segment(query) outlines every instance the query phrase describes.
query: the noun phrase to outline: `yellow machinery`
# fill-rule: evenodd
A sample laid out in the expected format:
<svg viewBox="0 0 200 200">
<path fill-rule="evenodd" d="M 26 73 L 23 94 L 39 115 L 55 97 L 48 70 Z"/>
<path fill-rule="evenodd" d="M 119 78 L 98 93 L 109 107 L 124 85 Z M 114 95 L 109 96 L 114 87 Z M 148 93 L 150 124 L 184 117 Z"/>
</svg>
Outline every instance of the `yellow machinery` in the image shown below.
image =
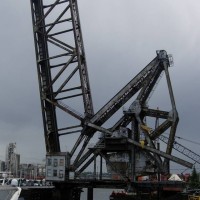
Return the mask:
<svg viewBox="0 0 200 200">
<path fill-rule="evenodd" d="M 200 196 L 199 195 L 197 196 L 193 195 L 189 195 L 188 198 L 188 200 L 200 200 Z"/>
<path fill-rule="evenodd" d="M 150 135 L 150 134 L 152 130 L 151 128 L 144 124 L 141 124 L 140 127 L 142 131 Z M 143 133 L 141 133 L 140 138 L 140 142 L 142 149 L 144 147 L 145 143 L 145 135 L 144 137 Z"/>
</svg>

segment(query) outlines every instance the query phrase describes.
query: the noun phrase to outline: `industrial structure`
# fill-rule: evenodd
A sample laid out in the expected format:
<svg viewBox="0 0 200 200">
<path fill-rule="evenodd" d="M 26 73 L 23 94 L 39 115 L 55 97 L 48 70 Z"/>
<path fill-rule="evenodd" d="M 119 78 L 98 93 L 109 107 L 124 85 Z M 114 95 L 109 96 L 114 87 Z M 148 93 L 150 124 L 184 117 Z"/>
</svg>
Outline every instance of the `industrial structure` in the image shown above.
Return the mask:
<svg viewBox="0 0 200 200">
<path fill-rule="evenodd" d="M 192 168 L 192 163 L 171 155 L 177 126 L 179 120 L 169 74 L 169 68 L 172 62 L 172 57 L 168 55 L 165 50 L 158 50 L 154 59 L 143 69 L 96 113 L 94 111 L 84 47 L 80 21 L 78 9 L 77 0 L 30 0 L 31 4 L 35 47 L 43 122 L 47 156 L 46 169 L 46 180 L 53 181 L 56 188 L 57 199 L 79 199 L 79 195 L 81 187 L 88 187 L 88 199 L 92 199 L 92 191 L 93 187 L 109 187 L 114 186 L 118 187 L 126 184 L 127 179 L 135 184 L 137 176 L 149 174 L 168 174 L 170 160 L 186 167 Z M 154 89 L 162 75 L 165 75 L 172 107 L 169 111 L 158 109 L 153 109 L 148 107 L 148 101 Z M 93 164 L 94 168 L 94 173 L 96 174 L 97 157 L 99 157 L 101 162 L 100 167 L 100 179 L 97 183 L 84 180 L 80 180 L 79 176 L 89 165 Z M 102 160 L 105 160 L 109 170 L 118 174 L 121 178 L 121 182 L 114 181 L 110 182 L 101 180 L 102 168 Z M 124 109 L 121 116 L 117 121 L 111 120 L 112 116 L 126 104 L 128 104 L 128 109 Z M 99 132 L 103 134 L 92 148 L 89 144 L 92 138 Z M 166 143 L 166 149 L 161 150 L 157 141 L 159 138 Z M 113 125 L 109 129 L 102 126 L 110 120 Z M 71 142 L 72 148 L 66 152 L 65 145 Z M 170 137 L 166 139 L 163 134 L 168 129 Z M 148 124 L 148 117 L 154 122 L 154 126 Z"/>
</svg>

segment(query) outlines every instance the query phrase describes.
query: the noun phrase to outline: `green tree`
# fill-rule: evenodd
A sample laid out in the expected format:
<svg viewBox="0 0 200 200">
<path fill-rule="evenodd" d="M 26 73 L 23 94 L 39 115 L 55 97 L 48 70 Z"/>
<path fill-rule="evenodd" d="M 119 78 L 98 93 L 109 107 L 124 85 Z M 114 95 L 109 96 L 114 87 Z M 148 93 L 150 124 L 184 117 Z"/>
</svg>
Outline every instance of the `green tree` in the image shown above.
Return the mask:
<svg viewBox="0 0 200 200">
<path fill-rule="evenodd" d="M 194 165 L 192 172 L 192 174 L 190 178 L 189 185 L 191 188 L 198 188 L 200 185 L 199 181 L 199 177 L 196 170 L 195 166 Z"/>
</svg>

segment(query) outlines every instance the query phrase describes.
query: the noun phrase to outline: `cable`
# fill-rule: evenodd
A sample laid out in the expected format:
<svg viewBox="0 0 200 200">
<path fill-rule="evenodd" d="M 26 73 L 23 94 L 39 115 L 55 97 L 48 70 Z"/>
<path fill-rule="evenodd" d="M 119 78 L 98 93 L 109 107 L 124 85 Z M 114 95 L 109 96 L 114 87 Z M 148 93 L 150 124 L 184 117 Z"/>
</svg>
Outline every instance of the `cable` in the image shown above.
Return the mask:
<svg viewBox="0 0 200 200">
<path fill-rule="evenodd" d="M 199 145 L 200 145 L 200 143 L 198 142 L 186 139 L 179 136 L 175 136 L 176 138 L 185 140 L 186 141 Z"/>
<path fill-rule="evenodd" d="M 200 145 L 200 143 L 195 141 L 190 140 L 179 136 L 175 136 L 175 138 L 181 139 L 195 144 Z M 168 135 L 170 134 L 168 133 L 163 133 Z"/>
</svg>

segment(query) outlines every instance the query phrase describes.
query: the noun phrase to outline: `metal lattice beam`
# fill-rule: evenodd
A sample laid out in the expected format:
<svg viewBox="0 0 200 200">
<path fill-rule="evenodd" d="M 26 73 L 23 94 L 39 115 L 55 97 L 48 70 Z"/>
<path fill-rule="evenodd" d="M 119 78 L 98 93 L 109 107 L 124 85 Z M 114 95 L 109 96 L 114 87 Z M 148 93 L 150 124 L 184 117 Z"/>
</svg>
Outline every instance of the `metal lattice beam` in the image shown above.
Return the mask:
<svg viewBox="0 0 200 200">
<path fill-rule="evenodd" d="M 52 1 L 42 0 L 31 0 L 31 6 L 33 26 L 34 37 L 36 57 L 40 92 L 45 136 L 46 146 L 47 152 L 60 152 L 59 135 L 64 135 L 58 131 L 70 127 L 74 127 L 77 125 L 71 124 L 66 127 L 58 127 L 57 118 L 57 113 L 56 108 L 60 109 L 68 114 L 72 117 L 81 121 L 85 118 L 90 118 L 94 115 L 91 93 L 88 74 L 82 35 L 80 22 L 77 3 L 76 0 L 68 0 L 64 1 L 56 0 Z M 78 114 L 77 108 L 71 108 L 68 104 L 74 105 L 70 102 L 77 101 L 74 99 L 78 99 L 82 96 L 82 99 L 79 104 L 83 104 L 83 114 Z M 72 130 L 73 132 L 77 130 Z"/>
</svg>

